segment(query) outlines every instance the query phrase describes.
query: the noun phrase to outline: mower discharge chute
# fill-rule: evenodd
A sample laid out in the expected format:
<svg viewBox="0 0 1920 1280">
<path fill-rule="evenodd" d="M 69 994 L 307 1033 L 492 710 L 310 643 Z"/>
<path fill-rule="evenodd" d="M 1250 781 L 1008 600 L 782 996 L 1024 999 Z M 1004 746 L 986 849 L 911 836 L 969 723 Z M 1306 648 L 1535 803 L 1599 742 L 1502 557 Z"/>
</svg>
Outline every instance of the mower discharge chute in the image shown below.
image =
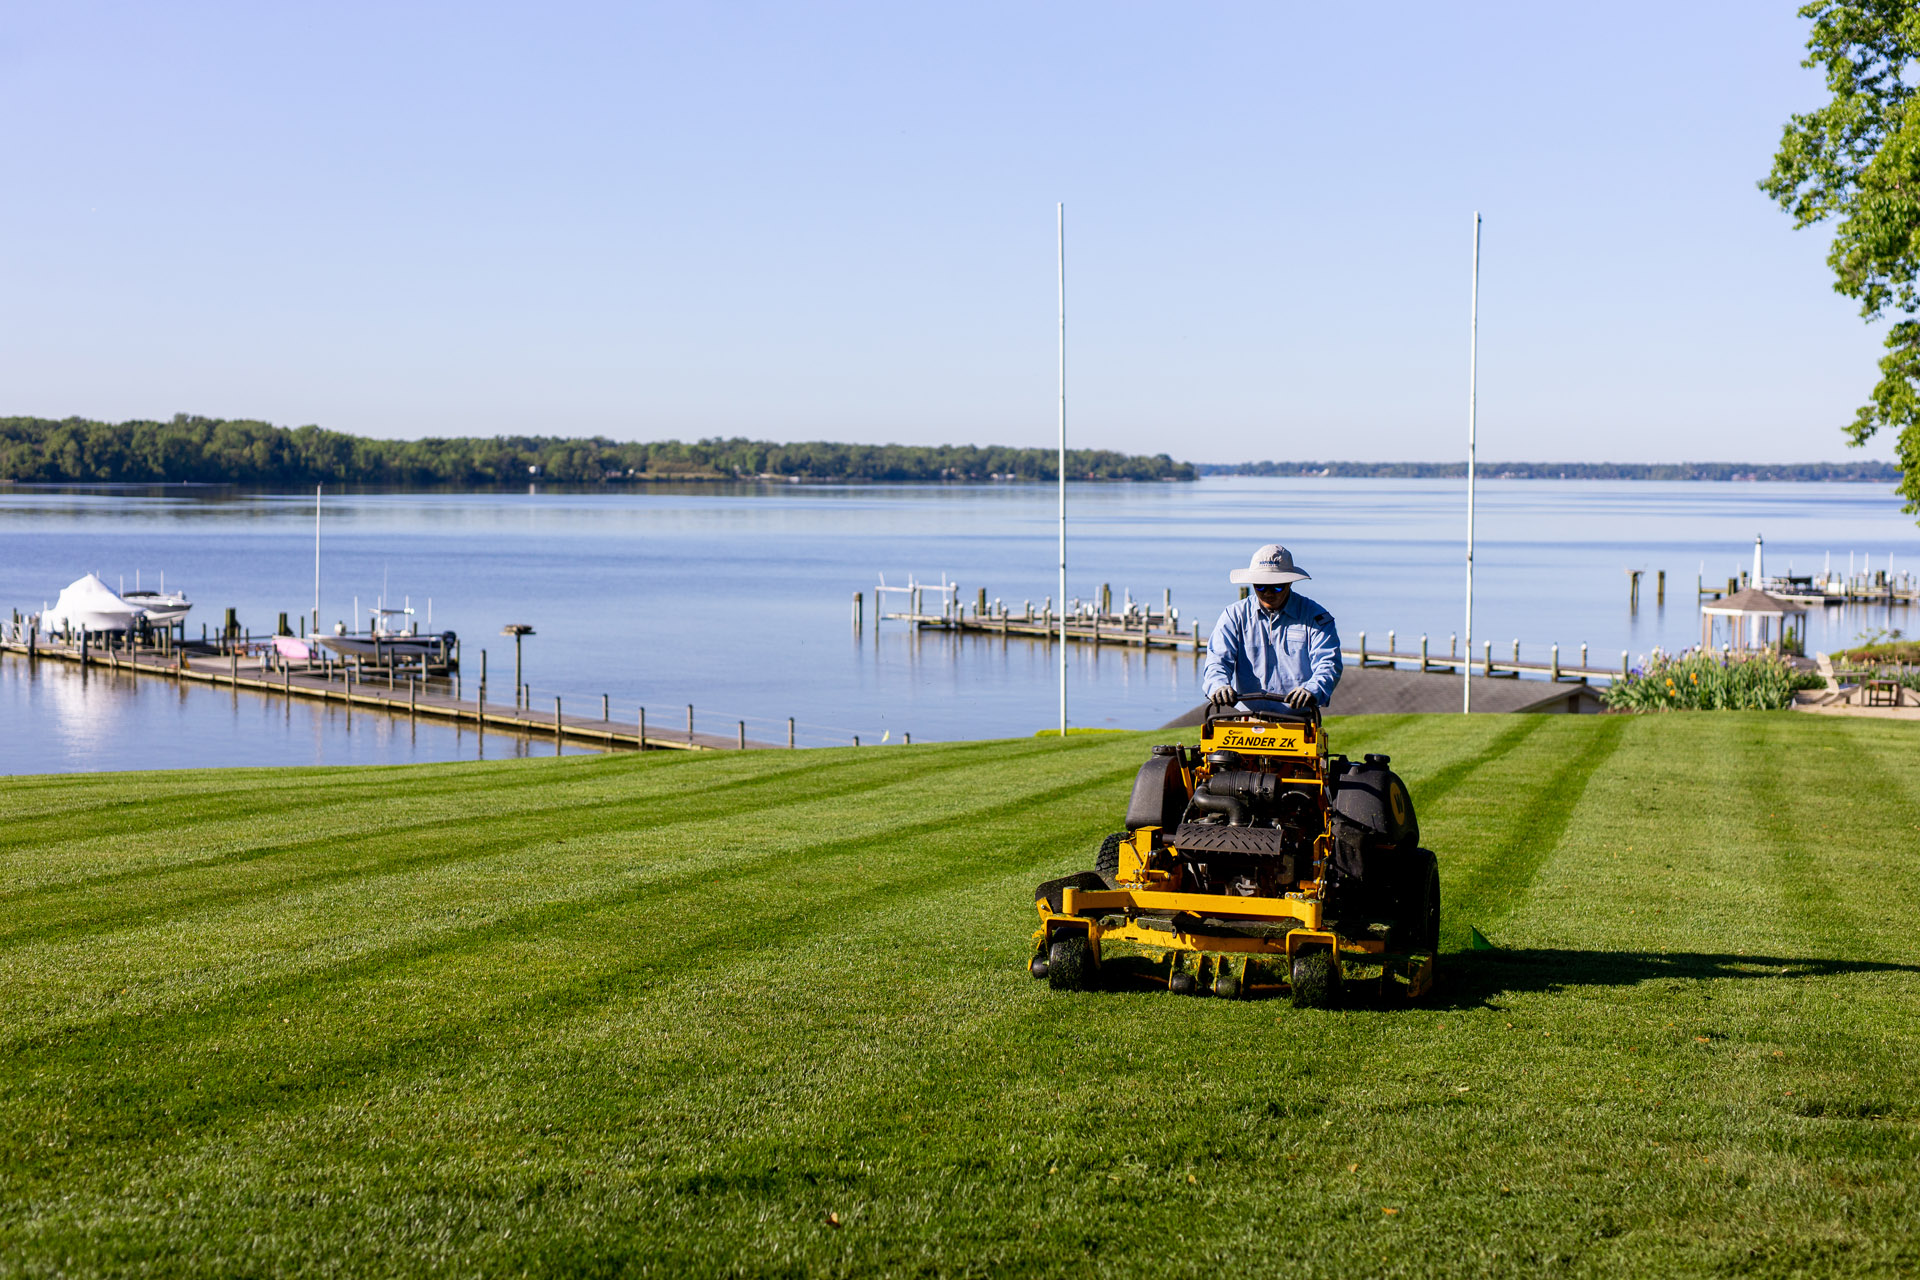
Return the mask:
<svg viewBox="0 0 1920 1280">
<path fill-rule="evenodd" d="M 1040 920 L 1030 972 L 1060 990 L 1091 990 L 1109 970 L 1163 983 L 1173 993 L 1241 997 L 1289 991 L 1297 1005 L 1329 1007 L 1368 988 L 1379 998 L 1418 999 L 1434 984 L 1440 901 L 1436 856 L 1422 847 L 1411 799 L 1386 756 L 1330 757 L 1317 706 L 1301 711 L 1209 710 L 1198 746 L 1155 746 L 1136 778 L 1123 832 L 1106 837 L 1092 870 L 1049 881 L 1035 890 Z M 1279 703 L 1277 694 L 1247 694 L 1242 701 Z"/>
</svg>

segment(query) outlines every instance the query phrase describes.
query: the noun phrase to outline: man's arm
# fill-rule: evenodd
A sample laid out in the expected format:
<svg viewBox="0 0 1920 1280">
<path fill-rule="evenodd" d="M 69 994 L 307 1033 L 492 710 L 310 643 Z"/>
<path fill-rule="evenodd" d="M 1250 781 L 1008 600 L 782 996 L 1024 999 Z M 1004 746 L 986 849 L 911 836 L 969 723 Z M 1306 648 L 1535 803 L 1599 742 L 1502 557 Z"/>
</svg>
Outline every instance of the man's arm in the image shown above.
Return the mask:
<svg viewBox="0 0 1920 1280">
<path fill-rule="evenodd" d="M 1323 708 L 1329 704 L 1332 693 L 1344 670 L 1335 620 L 1329 612 L 1321 611 L 1308 620 L 1310 675 L 1301 687 L 1309 690 Z"/>
<path fill-rule="evenodd" d="M 1234 672 L 1241 665 L 1239 636 L 1232 622 L 1232 607 L 1222 612 L 1208 638 L 1208 657 L 1202 673 L 1202 692 L 1210 697 L 1217 689 L 1234 687 Z"/>
</svg>

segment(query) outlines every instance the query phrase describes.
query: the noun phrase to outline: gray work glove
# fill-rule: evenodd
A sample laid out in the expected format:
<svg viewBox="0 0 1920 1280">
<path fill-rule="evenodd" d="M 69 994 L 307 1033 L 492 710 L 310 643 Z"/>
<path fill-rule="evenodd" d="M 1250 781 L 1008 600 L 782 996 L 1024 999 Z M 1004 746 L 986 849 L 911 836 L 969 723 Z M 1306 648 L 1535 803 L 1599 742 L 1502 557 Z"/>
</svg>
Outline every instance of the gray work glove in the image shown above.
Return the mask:
<svg viewBox="0 0 1920 1280">
<path fill-rule="evenodd" d="M 1231 686 L 1223 686 L 1213 691 L 1208 700 L 1210 706 L 1217 708 L 1230 706 L 1237 702 L 1239 695 Z"/>
<path fill-rule="evenodd" d="M 1283 700 L 1288 706 L 1298 710 L 1303 710 L 1315 704 L 1314 694 L 1303 686 L 1292 690 L 1285 695 Z"/>
</svg>

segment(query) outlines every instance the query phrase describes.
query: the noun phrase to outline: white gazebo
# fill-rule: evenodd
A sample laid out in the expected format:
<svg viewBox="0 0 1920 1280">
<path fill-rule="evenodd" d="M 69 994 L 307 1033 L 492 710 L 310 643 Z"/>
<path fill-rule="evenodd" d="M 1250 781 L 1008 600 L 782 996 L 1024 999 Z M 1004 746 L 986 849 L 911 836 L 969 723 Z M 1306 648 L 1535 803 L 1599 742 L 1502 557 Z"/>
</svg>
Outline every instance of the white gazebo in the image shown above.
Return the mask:
<svg viewBox="0 0 1920 1280">
<path fill-rule="evenodd" d="M 1781 600 L 1757 588 L 1749 587 L 1729 596 L 1702 604 L 1702 648 L 1713 650 L 1716 619 L 1724 619 L 1726 624 L 1726 644 L 1735 651 L 1763 649 L 1781 650 L 1788 628 L 1788 618 L 1797 618 L 1804 638 L 1806 610 L 1799 605 Z"/>
</svg>

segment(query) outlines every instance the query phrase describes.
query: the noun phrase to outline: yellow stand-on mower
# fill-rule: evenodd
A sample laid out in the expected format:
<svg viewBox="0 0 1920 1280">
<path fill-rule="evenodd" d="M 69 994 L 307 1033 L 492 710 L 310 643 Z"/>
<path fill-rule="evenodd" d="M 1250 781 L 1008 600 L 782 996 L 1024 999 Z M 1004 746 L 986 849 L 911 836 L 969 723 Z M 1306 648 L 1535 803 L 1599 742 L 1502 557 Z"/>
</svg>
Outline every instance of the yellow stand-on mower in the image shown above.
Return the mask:
<svg viewBox="0 0 1920 1280">
<path fill-rule="evenodd" d="M 1088 990 L 1130 976 L 1163 985 L 1173 993 L 1241 998 L 1289 991 L 1296 1006 L 1330 1007 L 1359 998 L 1402 1000 L 1422 997 L 1434 983 L 1441 893 L 1436 858 L 1421 845 L 1409 793 L 1384 756 L 1330 757 L 1318 710 L 1289 711 L 1273 693 L 1242 698 L 1273 711 L 1208 710 L 1198 746 L 1156 746 L 1135 780 L 1124 832 L 1106 837 L 1093 870 L 1046 882 L 1035 891 L 1040 920 L 1029 970 L 1057 990 Z"/>
</svg>

